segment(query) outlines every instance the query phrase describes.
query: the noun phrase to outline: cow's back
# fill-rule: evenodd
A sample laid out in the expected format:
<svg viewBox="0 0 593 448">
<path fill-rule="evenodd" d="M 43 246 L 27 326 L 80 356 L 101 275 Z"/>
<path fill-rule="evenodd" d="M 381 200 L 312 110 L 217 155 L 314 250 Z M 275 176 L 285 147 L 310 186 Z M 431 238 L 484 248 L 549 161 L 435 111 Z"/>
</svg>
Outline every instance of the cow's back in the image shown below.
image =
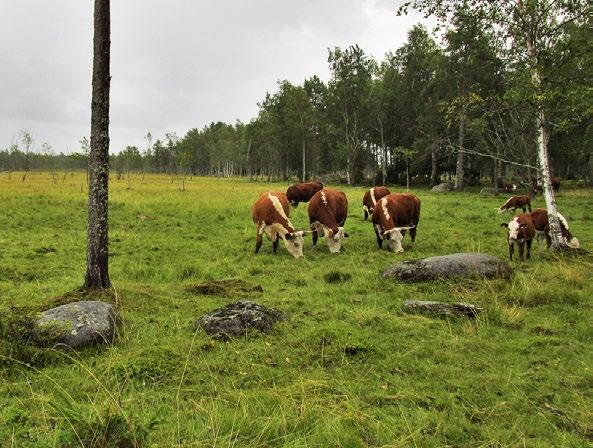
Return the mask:
<svg viewBox="0 0 593 448">
<path fill-rule="evenodd" d="M 409 193 L 395 193 L 391 195 L 396 205 L 394 212 L 398 211 L 395 216 L 397 217 L 397 213 L 398 213 L 402 216 L 402 221 L 409 221 L 409 224 L 413 225 L 417 225 L 419 221 L 421 204 L 419 198 L 413 194 Z M 396 226 L 404 225 L 408 225 L 408 222 L 401 224 L 396 222 Z M 399 222 L 401 220 L 396 218 Z"/>
<path fill-rule="evenodd" d="M 269 196 L 271 195 L 277 198 L 281 205 L 287 218 L 289 216 L 290 208 L 286 194 L 282 192 L 264 192 L 260 196 L 253 206 L 252 211 L 252 218 L 255 224 L 265 222 L 268 226 L 275 222 L 279 222 L 281 217 Z"/>
<path fill-rule="evenodd" d="M 310 222 L 318 221 L 326 225 L 336 225 L 340 226 L 344 224 L 347 216 L 347 208 L 348 204 L 346 196 L 343 192 L 337 190 L 323 189 L 314 194 L 309 203 L 308 212 Z"/>
</svg>

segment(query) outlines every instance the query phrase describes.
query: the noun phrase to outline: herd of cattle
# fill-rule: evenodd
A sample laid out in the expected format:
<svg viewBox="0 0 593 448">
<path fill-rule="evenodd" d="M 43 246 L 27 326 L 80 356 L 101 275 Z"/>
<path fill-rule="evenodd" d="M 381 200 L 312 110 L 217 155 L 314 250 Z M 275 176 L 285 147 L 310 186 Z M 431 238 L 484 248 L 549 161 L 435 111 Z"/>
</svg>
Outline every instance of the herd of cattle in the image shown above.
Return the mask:
<svg viewBox="0 0 593 448">
<path fill-rule="evenodd" d="M 252 216 L 257 232 L 255 253 L 260 251 L 264 232 L 271 241 L 276 254 L 280 238 L 284 241 L 287 250 L 296 258 L 303 257 L 304 235 L 312 234 L 313 245 L 316 245 L 319 237 L 324 237 L 331 253 L 340 252 L 342 241 L 349 236 L 344 230 L 348 207 L 346 195 L 341 191 L 325 188 L 321 182 L 306 182 L 292 185 L 285 192 L 268 192 L 261 195 L 253 206 Z M 376 186 L 365 192 L 363 199 L 364 220 L 371 218 L 379 248 L 386 242 L 390 250 L 396 253 L 403 253 L 402 240 L 408 230 L 413 244 L 414 243 L 420 216 L 420 200 L 412 193 L 391 193 L 385 186 Z M 531 198 L 527 196 L 513 196 L 498 209 L 499 213 L 521 209 L 524 213 L 501 225 L 508 229 L 509 256 L 512 261 L 515 242 L 519 248 L 520 260 L 524 260 L 524 249 L 527 245 L 527 258 L 529 258 L 533 238 L 540 240 L 545 238 L 549 248 L 551 241 L 547 210 L 541 209 L 531 210 Z M 291 206 L 296 207 L 301 202 L 308 202 L 308 213 L 310 229 L 297 231 L 289 219 Z M 578 247 L 578 240 L 571 235 L 567 221 L 562 215 L 558 214 L 563 236 L 571 247 Z"/>
</svg>

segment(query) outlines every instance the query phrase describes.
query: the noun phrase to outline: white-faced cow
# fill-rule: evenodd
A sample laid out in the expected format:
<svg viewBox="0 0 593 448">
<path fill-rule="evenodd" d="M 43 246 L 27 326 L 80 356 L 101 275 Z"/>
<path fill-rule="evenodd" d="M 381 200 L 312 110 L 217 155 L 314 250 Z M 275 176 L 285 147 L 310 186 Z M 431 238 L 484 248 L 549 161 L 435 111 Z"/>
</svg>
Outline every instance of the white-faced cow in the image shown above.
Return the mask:
<svg viewBox="0 0 593 448">
<path fill-rule="evenodd" d="M 537 208 L 530 214 L 533 222 L 536 234 L 536 239 L 540 241 L 545 238 L 546 239 L 547 247 L 549 248 L 551 244 L 551 240 L 549 223 L 547 210 L 543 208 Z M 566 241 L 568 246 L 575 249 L 579 249 L 580 244 L 577 238 L 573 236 L 569 229 L 568 223 L 565 217 L 558 213 L 558 217 L 560 222 L 561 232 Z"/>
<path fill-rule="evenodd" d="M 262 236 L 264 232 L 272 242 L 273 246 L 273 252 L 276 253 L 278 247 L 279 239 L 282 238 L 288 251 L 296 258 L 303 258 L 303 237 L 308 232 L 302 231 L 296 231 L 289 219 L 289 215 L 290 207 L 285 193 L 279 192 L 269 192 L 261 195 L 254 205 L 252 211 L 252 216 L 257 232 L 257 238 L 255 252 L 258 253 L 262 245 Z"/>
<path fill-rule="evenodd" d="M 520 260 L 524 262 L 524 249 L 527 245 L 527 258 L 530 258 L 530 252 L 533 239 L 535 235 L 535 228 L 530 214 L 522 214 L 515 217 L 508 223 L 502 223 L 501 226 L 507 228 L 508 232 L 507 238 L 509 249 L 509 257 L 512 262 L 515 242 L 519 247 L 519 252 Z"/>
<path fill-rule="evenodd" d="M 525 214 L 527 208 L 531 213 L 531 198 L 527 195 L 519 195 L 517 196 L 511 196 L 498 210 L 499 213 L 502 213 L 506 211 L 510 211 L 514 212 L 518 208 L 522 209 Z"/>
<path fill-rule="evenodd" d="M 402 243 L 406 230 L 410 230 L 411 241 L 414 243 L 420 214 L 420 201 L 414 194 L 399 194 L 395 193 L 384 197 L 378 201 L 372 215 L 372 220 L 379 248 L 382 248 L 383 239 L 387 241 L 389 249 L 396 253 L 401 253 L 404 251 Z"/>
<path fill-rule="evenodd" d="M 390 194 L 390 191 L 386 187 L 382 186 L 376 186 L 365 192 L 363 199 L 363 205 L 364 219 L 367 220 L 369 215 L 372 215 L 374 209 L 377 202 L 382 198 Z"/>
<path fill-rule="evenodd" d="M 309 203 L 308 209 L 309 221 L 313 233 L 312 238 L 315 246 L 319 236 L 325 236 L 331 254 L 340 252 L 342 241 L 348 236 L 344 231 L 344 225 L 347 215 L 348 202 L 345 194 L 341 191 L 326 189 L 322 189 L 313 195 Z"/>
<path fill-rule="evenodd" d="M 315 193 L 323 189 L 323 183 L 316 181 L 294 184 L 288 187 L 286 194 L 288 200 L 292 206 L 297 207 L 300 202 L 308 202 L 312 197 Z"/>
</svg>

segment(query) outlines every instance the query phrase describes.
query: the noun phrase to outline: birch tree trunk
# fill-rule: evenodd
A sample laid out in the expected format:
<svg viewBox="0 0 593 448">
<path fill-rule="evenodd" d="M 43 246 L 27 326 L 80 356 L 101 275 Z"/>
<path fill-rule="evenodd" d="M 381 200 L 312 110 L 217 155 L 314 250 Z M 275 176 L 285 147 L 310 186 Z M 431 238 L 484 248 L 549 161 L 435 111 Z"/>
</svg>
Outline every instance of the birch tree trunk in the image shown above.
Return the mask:
<svg viewBox="0 0 593 448">
<path fill-rule="evenodd" d="M 541 76 L 537 63 L 537 57 L 535 45 L 530 35 L 527 39 L 528 54 L 532 64 L 532 82 L 534 91 L 536 95 L 536 103 L 537 113 L 536 122 L 537 144 L 537 155 L 544 192 L 544 197 L 548 214 L 551 242 L 551 249 L 558 250 L 568 247 L 566 242 L 562 235 L 560 223 L 558 216 L 554 192 L 551 185 L 551 177 L 549 165 L 548 144 L 549 137 L 546 125 L 546 118 L 544 109 L 540 99 L 541 85 Z"/>
<path fill-rule="evenodd" d="M 432 187 L 436 185 L 437 183 L 438 168 L 437 161 L 437 150 L 438 146 L 435 142 L 432 146 L 431 151 L 431 175 L 430 186 Z"/>
<path fill-rule="evenodd" d="M 91 115 L 91 141 L 89 159 L 89 178 L 87 264 L 85 283 L 86 288 L 106 288 L 110 286 L 108 271 L 108 191 L 109 169 L 109 104 L 110 82 L 110 0 L 95 0 L 94 7 L 94 46 Z"/>
<path fill-rule="evenodd" d="M 306 182 L 306 145 L 304 137 L 303 136 L 302 145 L 302 182 Z"/>
</svg>

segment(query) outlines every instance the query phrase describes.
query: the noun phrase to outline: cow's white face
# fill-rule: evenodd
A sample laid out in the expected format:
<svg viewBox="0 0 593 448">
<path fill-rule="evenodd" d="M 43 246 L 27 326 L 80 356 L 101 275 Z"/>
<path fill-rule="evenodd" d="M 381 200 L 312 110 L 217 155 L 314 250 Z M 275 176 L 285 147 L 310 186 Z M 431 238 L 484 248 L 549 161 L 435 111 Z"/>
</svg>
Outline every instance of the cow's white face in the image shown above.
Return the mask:
<svg viewBox="0 0 593 448">
<path fill-rule="evenodd" d="M 335 233 L 330 229 L 324 226 L 324 235 L 327 241 L 328 246 L 331 253 L 339 253 L 341 249 L 341 245 L 343 240 L 346 236 L 345 232 L 343 227 L 338 227 L 338 232 Z"/>
<path fill-rule="evenodd" d="M 285 245 L 287 249 L 291 255 L 296 258 L 302 258 L 303 256 L 304 231 L 297 231 L 299 232 L 290 233 L 286 234 L 283 239 L 284 239 Z"/>
<path fill-rule="evenodd" d="M 509 245 L 511 245 L 517 240 L 520 228 L 519 220 L 516 218 L 509 222 L 507 226 L 508 230 L 508 241 Z"/>
<path fill-rule="evenodd" d="M 573 237 L 573 238 L 568 241 L 567 240 L 567 245 L 571 248 L 575 249 L 579 249 L 580 248 L 580 244 L 577 238 L 575 237 Z"/>
<path fill-rule="evenodd" d="M 399 254 L 404 252 L 403 245 L 402 247 L 403 236 L 400 230 L 395 228 L 384 232 L 383 237 L 387 242 L 389 249 L 394 252 Z"/>
</svg>

